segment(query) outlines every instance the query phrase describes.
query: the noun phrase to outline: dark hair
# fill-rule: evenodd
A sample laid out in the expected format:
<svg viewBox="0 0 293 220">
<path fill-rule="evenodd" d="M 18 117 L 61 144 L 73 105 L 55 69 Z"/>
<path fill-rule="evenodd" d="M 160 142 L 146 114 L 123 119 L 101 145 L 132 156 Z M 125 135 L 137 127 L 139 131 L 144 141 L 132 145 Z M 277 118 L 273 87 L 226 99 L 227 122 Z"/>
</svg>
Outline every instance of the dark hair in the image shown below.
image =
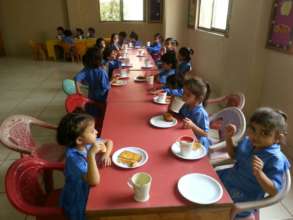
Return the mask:
<svg viewBox="0 0 293 220">
<path fill-rule="evenodd" d="M 206 106 L 207 103 L 206 102 L 209 97 L 210 93 L 211 92 L 209 83 L 198 77 L 194 77 L 184 81 L 184 87 L 186 87 L 191 93 L 197 97 L 200 97 L 202 100 L 203 106 Z"/>
<path fill-rule="evenodd" d="M 269 133 L 273 131 L 277 131 L 281 134 L 287 134 L 287 115 L 283 112 L 279 110 L 275 110 L 269 107 L 261 107 L 256 110 L 253 114 L 250 119 L 250 123 L 255 123 L 260 125 L 264 127 L 267 132 Z"/>
<path fill-rule="evenodd" d="M 98 49 L 102 49 L 102 44 L 101 46 L 102 41 L 105 41 L 104 38 L 98 38 L 96 41 L 96 46 Z"/>
<path fill-rule="evenodd" d="M 59 31 L 59 30 L 63 32 L 64 32 L 64 28 L 61 26 L 59 26 L 59 28 L 58 26 L 56 30 Z"/>
<path fill-rule="evenodd" d="M 154 36 L 155 40 L 157 38 L 159 38 L 160 42 L 164 41 L 163 40 L 163 38 L 161 34 L 160 33 L 156 33 Z"/>
<path fill-rule="evenodd" d="M 60 145 L 64 145 L 70 147 L 75 147 L 76 145 L 76 139 L 83 134 L 83 133 L 89 124 L 91 122 L 95 122 L 94 118 L 91 116 L 87 114 L 83 113 L 77 113 L 73 112 L 75 113 L 69 113 L 64 116 L 59 123 L 57 130 L 57 141 Z"/>
<path fill-rule="evenodd" d="M 166 39 L 165 42 L 165 43 L 169 42 L 173 45 L 171 46 L 176 46 L 176 48 L 179 44 L 177 40 L 174 38 L 170 37 Z"/>
<path fill-rule="evenodd" d="M 138 39 L 138 34 L 133 31 L 129 34 L 129 38 L 134 39 L 137 41 Z"/>
<path fill-rule="evenodd" d="M 68 37 L 72 36 L 72 34 L 71 30 L 67 29 L 64 31 L 64 35 Z"/>
<path fill-rule="evenodd" d="M 93 48 L 89 48 L 86 52 L 82 59 L 83 63 L 83 65 L 87 68 L 98 68 L 102 63 L 102 54 L 100 50 L 94 47 Z"/>
<path fill-rule="evenodd" d="M 164 63 L 168 64 L 172 64 L 172 67 L 170 68 L 175 69 L 177 65 L 177 61 L 175 52 L 171 51 L 168 51 L 168 52 L 164 54 L 161 58 L 161 61 Z"/>
<path fill-rule="evenodd" d="M 114 40 L 115 36 L 120 36 L 116 33 L 112 33 L 111 37 L 110 44 L 114 43 Z"/>
<path fill-rule="evenodd" d="M 182 57 L 184 61 L 189 62 L 191 59 L 191 54 L 192 56 L 194 52 L 193 49 L 185 47 L 181 47 L 179 51 L 179 53 Z"/>
<path fill-rule="evenodd" d="M 118 36 L 124 39 L 127 37 L 127 33 L 124 31 L 120 31 L 122 32 L 119 32 Z"/>
<path fill-rule="evenodd" d="M 117 51 L 117 49 L 113 46 L 110 45 L 106 47 L 103 52 L 103 58 L 106 60 L 108 60 L 108 57 L 112 55 L 110 54 L 114 51 Z"/>
<path fill-rule="evenodd" d="M 80 28 L 76 28 L 76 32 L 79 32 L 82 36 L 84 33 L 84 31 Z"/>
<path fill-rule="evenodd" d="M 93 27 L 89 27 L 88 30 L 88 32 L 92 32 L 95 33 L 95 29 Z"/>
</svg>

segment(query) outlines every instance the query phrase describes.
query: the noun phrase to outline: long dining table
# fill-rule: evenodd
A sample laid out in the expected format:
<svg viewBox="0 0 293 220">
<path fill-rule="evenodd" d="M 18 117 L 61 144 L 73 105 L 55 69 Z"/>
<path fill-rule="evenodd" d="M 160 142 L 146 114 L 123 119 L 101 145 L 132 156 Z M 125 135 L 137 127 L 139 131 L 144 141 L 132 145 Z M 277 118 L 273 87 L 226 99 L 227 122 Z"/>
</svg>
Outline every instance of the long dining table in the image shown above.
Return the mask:
<svg viewBox="0 0 293 220">
<path fill-rule="evenodd" d="M 153 127 L 149 121 L 153 116 L 160 115 L 167 111 L 167 106 L 157 104 L 153 102 L 153 96 L 148 93 L 149 86 L 145 83 L 134 82 L 134 78 L 138 75 L 142 74 L 146 74 L 145 70 L 130 70 L 127 85 L 119 87 L 112 87 L 109 93 L 101 137 L 113 140 L 114 144 L 113 152 L 126 146 L 139 147 L 145 150 L 149 157 L 147 162 L 141 167 L 125 169 L 114 165 L 104 168 L 100 168 L 101 177 L 101 181 L 99 185 L 90 188 L 86 209 L 88 219 L 116 220 L 139 219 L 137 220 L 152 219 L 176 220 L 181 219 L 187 220 L 192 219 L 205 220 L 209 219 L 226 220 L 230 219 L 230 213 L 233 202 L 210 163 L 208 157 L 206 156 L 198 160 L 184 160 L 177 157 L 172 153 L 170 149 L 172 145 L 180 136 L 187 135 L 193 135 L 191 130 L 182 128 L 182 123 L 178 118 L 178 123 L 173 127 L 164 129 Z M 183 176 L 190 173 L 198 173 L 207 175 L 215 179 L 220 183 L 223 189 L 223 195 L 220 200 L 213 204 L 207 205 L 201 205 L 190 202 L 181 196 L 177 188 L 178 179 Z M 133 192 L 127 183 L 133 174 L 138 172 L 147 172 L 152 176 L 152 180 L 150 194 L 150 199 L 146 202 L 136 202 L 133 197 Z M 137 62 L 142 62 L 137 59 Z"/>
</svg>

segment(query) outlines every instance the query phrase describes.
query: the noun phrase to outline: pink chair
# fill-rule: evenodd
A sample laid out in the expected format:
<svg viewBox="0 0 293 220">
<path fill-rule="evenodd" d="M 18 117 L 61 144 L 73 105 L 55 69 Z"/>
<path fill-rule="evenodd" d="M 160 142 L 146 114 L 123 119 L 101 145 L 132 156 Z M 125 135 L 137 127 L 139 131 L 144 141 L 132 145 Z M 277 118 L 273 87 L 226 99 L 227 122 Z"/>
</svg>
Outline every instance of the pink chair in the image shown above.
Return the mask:
<svg viewBox="0 0 293 220">
<path fill-rule="evenodd" d="M 45 173 L 48 171 L 51 172 L 55 170 L 63 171 L 64 167 L 61 163 L 49 163 L 46 161 L 37 158 L 29 157 L 25 157 L 15 161 L 8 169 L 5 178 L 5 184 L 6 194 L 9 200 L 14 207 L 21 212 L 27 215 L 36 216 L 38 220 L 48 220 L 52 219 L 57 220 L 66 219 L 61 208 L 58 207 L 58 202 L 59 198 L 60 190 L 53 190 L 52 185 L 47 186 L 47 182 L 53 182 L 51 181 L 47 181 Z"/>
<path fill-rule="evenodd" d="M 0 140 L 3 145 L 11 149 L 20 153 L 21 157 L 25 155 L 32 155 L 30 156 L 41 158 L 45 160 L 55 162 L 63 160 L 65 152 L 65 148 L 55 143 L 53 144 L 43 144 L 39 146 L 34 140 L 32 136 L 31 129 L 31 125 L 35 125 L 41 127 L 51 129 L 56 129 L 56 126 L 47 123 L 30 116 L 22 115 L 14 115 L 5 119 L 0 126 Z"/>
<path fill-rule="evenodd" d="M 209 117 L 210 123 L 210 129 L 208 135 L 209 139 L 214 143 L 210 146 L 210 159 L 212 164 L 216 164 L 225 160 L 229 159 L 229 155 L 225 151 L 226 143 L 224 139 L 225 135 L 225 129 L 226 125 L 231 123 L 235 125 L 237 129 L 236 133 L 233 137 L 233 142 L 236 143 L 242 138 L 245 133 L 246 127 L 246 121 L 245 117 L 243 113 L 239 108 L 235 107 L 228 107 L 214 114 Z"/>
<path fill-rule="evenodd" d="M 259 218 L 259 213 L 258 211 L 245 218 L 239 218 L 235 219 L 235 217 L 238 213 L 249 210 L 253 209 L 257 209 L 270 206 L 279 202 L 287 195 L 290 190 L 291 186 L 291 179 L 290 170 L 287 170 L 283 178 L 283 187 L 280 192 L 276 194 L 277 195 L 271 197 L 267 197 L 261 200 L 257 201 L 245 202 L 235 203 L 232 209 L 231 216 L 230 220 L 258 220 Z M 234 165 L 229 164 L 231 165 L 225 165 L 216 167 L 215 170 L 221 170 L 229 168 L 230 168 Z"/>
<path fill-rule="evenodd" d="M 212 98 L 207 100 L 207 106 L 216 104 L 220 106 L 220 108 L 233 107 L 237 107 L 242 110 L 245 104 L 245 97 L 243 93 L 232 93 L 232 94 L 216 98 Z"/>
</svg>

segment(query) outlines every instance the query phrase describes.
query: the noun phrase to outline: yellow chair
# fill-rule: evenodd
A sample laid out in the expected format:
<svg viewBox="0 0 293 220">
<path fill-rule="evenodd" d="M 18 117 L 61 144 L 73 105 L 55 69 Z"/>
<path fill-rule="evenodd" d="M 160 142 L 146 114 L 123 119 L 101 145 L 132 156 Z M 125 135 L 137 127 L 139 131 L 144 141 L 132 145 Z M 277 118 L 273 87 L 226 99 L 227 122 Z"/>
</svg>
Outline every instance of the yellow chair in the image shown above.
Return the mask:
<svg viewBox="0 0 293 220">
<path fill-rule="evenodd" d="M 74 46 L 74 57 L 76 58 L 77 62 L 79 62 L 83 59 L 82 58 L 86 52 L 87 48 L 86 43 L 82 41 L 78 42 L 76 42 Z"/>
<path fill-rule="evenodd" d="M 47 59 L 47 55 L 46 46 L 44 44 L 35 42 L 36 41 L 30 40 L 29 44 L 32 50 L 32 56 L 34 60 L 45 60 Z"/>
</svg>

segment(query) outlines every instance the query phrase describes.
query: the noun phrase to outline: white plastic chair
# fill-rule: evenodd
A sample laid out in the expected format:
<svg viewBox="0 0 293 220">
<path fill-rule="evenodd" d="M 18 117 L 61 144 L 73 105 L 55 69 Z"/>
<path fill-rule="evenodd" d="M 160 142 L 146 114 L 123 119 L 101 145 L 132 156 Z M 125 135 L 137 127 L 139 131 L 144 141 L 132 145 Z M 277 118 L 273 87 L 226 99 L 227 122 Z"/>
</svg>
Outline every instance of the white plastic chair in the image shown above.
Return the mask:
<svg viewBox="0 0 293 220">
<path fill-rule="evenodd" d="M 248 217 L 244 218 L 239 218 L 235 219 L 235 217 L 238 213 L 249 210 L 253 209 L 257 209 L 270 206 L 279 202 L 287 195 L 290 190 L 291 186 L 291 179 L 290 170 L 288 169 L 285 173 L 283 179 L 283 186 L 281 190 L 274 196 L 270 197 L 267 197 L 261 200 L 248 202 L 243 202 L 235 203 L 233 206 L 230 218 L 232 220 L 252 220 L 256 219 L 256 216 L 252 214 Z M 229 164 L 231 165 L 225 165 L 216 167 L 215 169 L 216 171 L 225 169 L 233 167 L 233 165 Z"/>
<path fill-rule="evenodd" d="M 212 164 L 215 164 L 224 160 L 229 159 L 228 153 L 222 152 L 215 152 L 221 150 L 225 149 L 226 143 L 224 139 L 225 135 L 225 129 L 226 125 L 231 123 L 235 125 L 237 129 L 236 133 L 233 137 L 232 139 L 235 144 L 240 140 L 241 140 L 245 133 L 246 127 L 246 121 L 245 117 L 243 113 L 239 108 L 235 107 L 228 107 L 214 114 L 209 117 L 210 123 L 210 127 L 214 127 L 212 125 L 215 121 L 220 120 L 222 121 L 217 129 L 210 129 L 208 133 L 208 137 L 212 142 L 213 143 L 209 148 L 211 153 L 210 154 L 210 159 Z"/>
</svg>

